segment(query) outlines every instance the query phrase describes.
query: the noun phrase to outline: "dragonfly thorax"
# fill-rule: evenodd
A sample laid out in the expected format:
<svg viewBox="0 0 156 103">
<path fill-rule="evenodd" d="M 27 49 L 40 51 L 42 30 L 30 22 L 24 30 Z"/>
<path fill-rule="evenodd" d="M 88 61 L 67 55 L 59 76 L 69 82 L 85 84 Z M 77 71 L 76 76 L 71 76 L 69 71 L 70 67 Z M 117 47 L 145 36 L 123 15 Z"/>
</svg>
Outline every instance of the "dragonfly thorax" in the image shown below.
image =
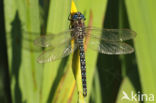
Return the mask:
<svg viewBox="0 0 156 103">
<path fill-rule="evenodd" d="M 76 37 L 76 40 L 82 39 L 83 40 L 85 33 L 85 29 L 81 27 L 75 27 L 77 28 L 73 28 L 72 36 Z"/>
</svg>

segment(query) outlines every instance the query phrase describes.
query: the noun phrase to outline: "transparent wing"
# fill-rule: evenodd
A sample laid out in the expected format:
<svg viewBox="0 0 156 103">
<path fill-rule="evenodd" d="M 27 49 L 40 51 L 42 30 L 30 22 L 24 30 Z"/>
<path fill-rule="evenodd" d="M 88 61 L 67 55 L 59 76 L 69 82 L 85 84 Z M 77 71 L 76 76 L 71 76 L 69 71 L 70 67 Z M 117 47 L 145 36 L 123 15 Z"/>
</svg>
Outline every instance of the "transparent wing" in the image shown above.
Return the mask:
<svg viewBox="0 0 156 103">
<path fill-rule="evenodd" d="M 70 42 L 66 42 L 68 43 L 64 43 L 59 46 L 56 48 L 52 48 L 48 50 L 45 50 L 37 59 L 38 62 L 40 63 L 44 63 L 54 61 L 60 58 L 67 56 L 76 50 L 77 46 L 76 43 L 72 49 L 72 45 L 71 47 Z"/>
<path fill-rule="evenodd" d="M 36 52 L 40 52 L 42 48 L 40 47 L 36 47 L 34 44 L 34 40 L 41 34 L 36 32 L 36 33 L 25 32 L 23 31 L 21 32 L 6 32 L 7 44 L 8 48 L 14 47 L 12 46 L 14 45 L 18 46 L 16 45 L 21 45 L 22 49 L 24 49 L 30 51 Z"/>
<path fill-rule="evenodd" d="M 60 34 L 54 35 L 52 34 L 38 37 L 34 42 L 35 45 L 42 47 L 55 47 L 66 42 L 67 41 L 71 40 L 72 36 L 71 38 L 71 33 L 73 30 L 72 29 L 64 32 L 58 33 Z"/>
<path fill-rule="evenodd" d="M 134 50 L 131 46 L 127 44 L 122 42 L 117 42 L 119 41 L 115 42 L 102 40 L 102 39 L 100 40 L 96 38 L 91 37 L 89 43 L 88 42 L 88 47 L 99 52 L 103 54 L 115 55 L 124 54 L 129 54 L 133 52 L 134 52 Z"/>
<path fill-rule="evenodd" d="M 88 36 L 88 31 L 90 35 L 93 36 L 98 39 L 102 39 L 106 41 L 123 41 L 127 40 L 132 39 L 136 36 L 136 33 L 134 31 L 127 29 L 100 29 L 92 27 L 89 27 L 85 28 L 85 29 Z"/>
</svg>

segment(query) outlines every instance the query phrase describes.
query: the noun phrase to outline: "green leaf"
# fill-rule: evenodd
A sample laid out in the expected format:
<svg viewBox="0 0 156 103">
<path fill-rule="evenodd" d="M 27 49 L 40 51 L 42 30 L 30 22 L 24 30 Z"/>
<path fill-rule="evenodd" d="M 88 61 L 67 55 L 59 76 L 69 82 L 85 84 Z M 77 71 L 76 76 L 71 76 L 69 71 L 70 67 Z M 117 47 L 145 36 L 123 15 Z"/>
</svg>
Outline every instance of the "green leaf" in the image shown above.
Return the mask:
<svg viewBox="0 0 156 103">
<path fill-rule="evenodd" d="M 99 77 L 98 71 L 96 70 L 93 80 L 93 84 L 91 88 L 92 88 L 90 100 L 89 102 L 92 103 L 102 103 L 102 100 L 101 89 Z"/>
<path fill-rule="evenodd" d="M 137 38 L 136 36 L 135 43 L 136 53 L 139 70 L 141 82 L 143 93 L 156 95 L 156 90 L 155 85 L 156 87 L 156 80 L 155 82 L 156 75 L 155 77 L 156 72 L 155 67 L 156 69 L 156 62 L 155 64 L 156 58 L 155 54 L 156 52 L 156 48 L 155 44 L 156 38 L 156 34 L 155 36 L 156 31 L 155 26 L 156 28 L 156 19 L 155 21 L 156 15 L 154 10 L 156 9 L 155 3 L 156 5 L 156 1 L 144 0 L 140 1 L 134 0 L 126 0 L 126 4 L 131 27 L 137 34 Z"/>
<path fill-rule="evenodd" d="M 71 64 L 71 58 L 66 57 L 61 60 L 57 60 L 53 62 L 49 63 L 46 63 L 44 66 L 43 88 L 42 92 L 43 94 L 43 98 L 42 103 L 53 103 L 51 102 L 58 103 L 67 103 L 68 100 L 69 102 L 73 95 L 71 95 L 72 91 L 74 87 L 73 86 L 75 82 L 74 77 L 72 73 Z M 66 30 L 68 30 L 69 24 L 68 17 L 70 13 L 70 5 L 71 1 L 70 0 L 66 1 L 62 0 L 61 1 L 55 0 L 51 0 L 49 7 L 50 7 L 49 9 L 47 25 L 47 32 L 49 32 L 57 35 L 57 33 L 62 32 Z"/>
<path fill-rule="evenodd" d="M 40 95 L 42 79 L 42 65 L 41 65 L 36 62 L 36 57 L 40 54 L 37 52 L 33 51 L 34 45 L 33 46 L 33 41 L 29 42 L 24 38 L 31 39 L 36 37 L 40 34 L 36 35 L 24 34 L 23 31 L 34 31 L 39 32 L 40 27 L 39 12 L 39 7 L 38 2 L 37 0 L 31 1 L 11 0 L 5 0 L 4 4 L 5 6 L 5 15 L 6 31 L 8 36 L 9 34 L 9 38 L 7 38 L 8 50 L 8 56 L 10 73 L 11 83 L 11 91 L 13 103 L 19 103 L 26 102 L 30 103 L 32 102 L 36 103 L 40 101 Z M 28 50 L 23 47 L 27 44 L 30 49 Z"/>
<path fill-rule="evenodd" d="M 121 85 L 119 93 L 117 99 L 116 103 L 139 103 L 137 95 L 135 97 L 137 101 L 133 100 L 131 96 L 134 96 L 132 94 L 136 95 L 134 94 L 136 94 L 135 89 L 132 85 L 129 79 L 125 77 L 123 81 L 122 80 L 122 85 Z M 127 96 L 127 98 L 122 98 L 125 96 Z"/>
</svg>

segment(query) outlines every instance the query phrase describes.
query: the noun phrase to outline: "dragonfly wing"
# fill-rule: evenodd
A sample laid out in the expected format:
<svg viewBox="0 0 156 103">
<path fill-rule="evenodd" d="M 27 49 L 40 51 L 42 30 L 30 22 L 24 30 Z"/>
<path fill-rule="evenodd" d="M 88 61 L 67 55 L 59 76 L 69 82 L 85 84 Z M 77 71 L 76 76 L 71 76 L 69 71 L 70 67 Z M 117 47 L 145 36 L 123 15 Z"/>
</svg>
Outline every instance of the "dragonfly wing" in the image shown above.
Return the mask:
<svg viewBox="0 0 156 103">
<path fill-rule="evenodd" d="M 41 47 L 47 47 L 52 46 L 51 39 L 52 41 L 55 37 L 55 36 L 51 34 L 52 35 L 47 35 L 43 36 L 45 35 L 38 37 L 38 38 L 34 40 L 34 44 Z"/>
<path fill-rule="evenodd" d="M 37 59 L 38 62 L 40 63 L 44 63 L 54 61 L 60 58 L 67 56 L 76 50 L 77 46 L 75 44 L 73 48 L 72 47 L 70 44 L 71 43 L 65 43 L 63 44 L 62 44 L 59 46 L 58 47 L 49 49 L 44 51 Z"/>
<path fill-rule="evenodd" d="M 101 40 L 103 39 L 100 40 L 96 38 L 91 38 L 89 42 L 88 47 L 94 50 L 98 51 L 103 54 L 115 55 L 124 54 L 129 54 L 135 51 L 134 50 L 130 45 L 129 45 L 125 43 L 121 42 L 116 42 Z"/>
<path fill-rule="evenodd" d="M 38 37 L 34 42 L 35 45 L 42 47 L 55 47 L 70 40 L 71 40 L 72 37 L 71 36 L 72 29 L 64 32 L 62 32 L 56 35 L 50 34 L 51 35 L 46 35 Z"/>
<path fill-rule="evenodd" d="M 36 39 L 39 35 L 39 33 L 25 32 L 24 31 L 20 32 L 14 32 L 10 31 L 12 32 L 6 32 L 7 44 L 8 48 L 14 47 L 12 46 L 15 45 L 21 45 L 22 46 L 22 50 L 23 49 L 34 52 L 40 52 L 42 48 L 40 47 L 38 47 L 35 45 L 34 44 L 35 37 Z"/>
<path fill-rule="evenodd" d="M 85 28 L 85 29 L 87 33 L 87 35 L 91 35 L 97 38 L 98 39 L 102 39 L 106 41 L 123 41 L 127 40 L 132 39 L 136 36 L 136 33 L 134 31 L 127 29 L 100 29 L 92 27 L 89 27 Z"/>
</svg>

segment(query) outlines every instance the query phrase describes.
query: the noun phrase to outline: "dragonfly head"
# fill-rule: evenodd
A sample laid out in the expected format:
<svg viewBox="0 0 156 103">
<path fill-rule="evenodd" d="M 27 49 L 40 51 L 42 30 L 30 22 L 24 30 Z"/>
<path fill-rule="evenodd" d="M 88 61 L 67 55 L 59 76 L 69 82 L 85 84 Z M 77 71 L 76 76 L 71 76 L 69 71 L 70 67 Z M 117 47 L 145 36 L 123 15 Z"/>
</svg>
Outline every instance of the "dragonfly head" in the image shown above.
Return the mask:
<svg viewBox="0 0 156 103">
<path fill-rule="evenodd" d="M 85 20 L 85 18 L 83 14 L 79 12 L 76 12 L 76 13 L 72 15 L 70 20 L 74 20 L 72 21 L 77 20 Z"/>
<path fill-rule="evenodd" d="M 84 24 L 85 18 L 83 14 L 79 12 L 77 12 L 69 16 L 69 18 L 68 18 L 71 22 L 69 23 L 71 23 L 69 27 L 70 28 L 84 27 Z"/>
</svg>

